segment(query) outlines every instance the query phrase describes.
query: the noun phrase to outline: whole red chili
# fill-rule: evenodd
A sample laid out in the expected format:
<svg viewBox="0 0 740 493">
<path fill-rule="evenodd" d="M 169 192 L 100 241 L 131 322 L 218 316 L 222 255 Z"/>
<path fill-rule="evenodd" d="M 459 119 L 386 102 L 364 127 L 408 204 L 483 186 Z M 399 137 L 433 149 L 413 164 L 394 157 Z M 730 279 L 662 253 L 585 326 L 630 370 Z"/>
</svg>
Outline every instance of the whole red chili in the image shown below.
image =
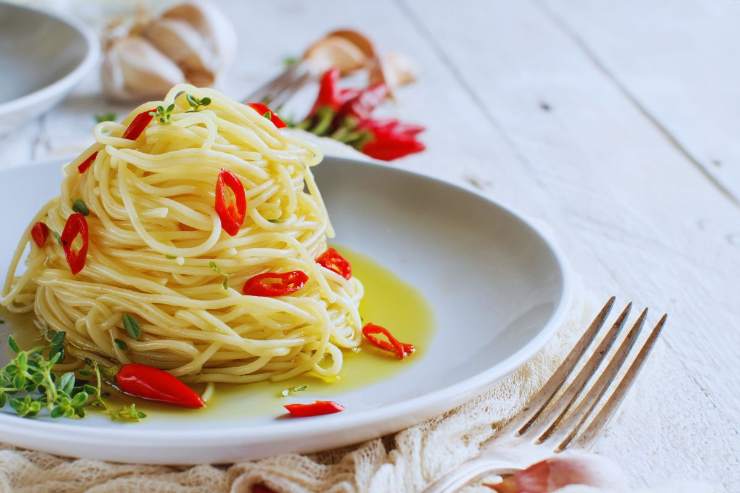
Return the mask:
<svg viewBox="0 0 740 493">
<path fill-rule="evenodd" d="M 79 213 L 73 213 L 68 218 L 60 238 L 61 242 L 67 261 L 72 273 L 76 274 L 82 270 L 85 264 L 89 244 L 87 220 L 83 214 Z M 74 250 L 72 245 L 75 239 L 79 234 L 81 241 L 80 249 Z"/>
<path fill-rule="evenodd" d="M 252 277 L 246 281 L 242 292 L 247 295 L 271 297 L 282 296 L 290 294 L 299 290 L 305 285 L 309 278 L 303 271 L 298 270 L 282 273 L 274 273 L 270 272 L 257 275 Z"/>
<path fill-rule="evenodd" d="M 346 279 L 350 279 L 352 276 L 352 270 L 350 262 L 343 257 L 338 251 L 330 247 L 316 259 L 316 262 L 326 268 L 338 274 Z"/>
<path fill-rule="evenodd" d="M 201 396 L 171 374 L 163 370 L 142 364 L 131 363 L 123 365 L 117 373 L 115 378 L 118 388 L 128 395 L 188 408 L 200 408 L 206 406 Z"/>
<path fill-rule="evenodd" d="M 339 88 L 338 83 L 340 76 L 340 71 L 335 68 L 325 71 L 320 80 L 319 91 L 316 99 L 308 116 L 314 115 L 320 108 L 329 108 L 336 114 L 344 104 L 358 96 L 361 90 L 354 88 Z"/>
<path fill-rule="evenodd" d="M 362 332 L 365 338 L 373 345 L 384 350 L 395 353 L 398 358 L 402 359 L 412 354 L 415 350 L 414 344 L 404 343 L 397 340 L 386 328 L 368 322 L 363 328 Z M 388 340 L 383 340 L 377 337 L 377 334 L 383 335 Z"/>
<path fill-rule="evenodd" d="M 284 405 L 284 408 L 289 412 L 292 417 L 307 417 L 330 414 L 337 413 L 343 411 L 344 407 L 333 401 L 315 401 L 314 403 L 308 404 L 292 404 Z"/>
<path fill-rule="evenodd" d="M 78 169 L 79 174 L 83 174 L 91 167 L 95 160 L 98 154 L 98 151 L 96 151 L 92 154 L 81 163 L 79 164 Z"/>
<path fill-rule="evenodd" d="M 38 247 L 43 247 L 47 240 L 49 233 L 49 228 L 44 222 L 38 222 L 34 224 L 31 230 L 31 235 L 34 241 Z"/>
<path fill-rule="evenodd" d="M 153 109 L 138 114 L 131 122 L 122 135 L 122 138 L 133 140 L 136 140 L 154 118 L 153 113 L 157 110 Z"/>
<path fill-rule="evenodd" d="M 287 126 L 282 119 L 273 111 L 266 105 L 262 103 L 253 102 L 247 104 L 263 116 L 268 119 L 278 128 L 283 128 Z"/>
<path fill-rule="evenodd" d="M 225 169 L 221 169 L 217 178 L 215 194 L 215 209 L 220 218 L 222 227 L 229 235 L 234 236 L 237 234 L 244 221 L 246 215 L 247 203 L 246 195 L 244 187 L 237 175 Z M 233 193 L 233 200 L 230 200 L 227 194 L 227 188 Z"/>
<path fill-rule="evenodd" d="M 354 97 L 346 101 L 343 106 L 339 109 L 338 113 L 340 117 L 345 116 L 352 116 L 362 121 L 371 118 L 373 112 L 380 104 L 386 100 L 389 93 L 388 87 L 383 83 L 378 83 L 358 91 Z"/>
<path fill-rule="evenodd" d="M 404 124 L 395 119 L 385 120 L 374 120 L 368 119 L 360 123 L 360 128 L 367 132 L 367 137 L 364 142 L 359 144 L 358 149 L 365 154 L 380 160 L 388 161 L 425 150 L 425 145 L 417 139 L 417 135 L 423 131 L 424 127 L 418 125 Z"/>
</svg>

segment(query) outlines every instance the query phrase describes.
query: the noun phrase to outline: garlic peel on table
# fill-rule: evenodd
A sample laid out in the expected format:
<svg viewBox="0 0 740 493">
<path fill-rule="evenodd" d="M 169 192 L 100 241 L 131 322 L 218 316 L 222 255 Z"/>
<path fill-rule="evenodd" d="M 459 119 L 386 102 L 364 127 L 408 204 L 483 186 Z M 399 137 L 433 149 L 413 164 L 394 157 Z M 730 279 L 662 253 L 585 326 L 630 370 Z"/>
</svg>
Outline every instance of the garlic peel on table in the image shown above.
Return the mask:
<svg viewBox="0 0 740 493">
<path fill-rule="evenodd" d="M 204 0 L 191 0 L 171 7 L 155 18 L 140 15 L 136 18 L 116 21 L 110 25 L 104 37 L 104 59 L 101 69 L 103 92 L 110 98 L 122 101 L 138 101 L 158 98 L 164 95 L 171 86 L 184 81 L 201 86 L 212 86 L 234 58 L 236 47 L 236 33 L 230 21 L 211 4 Z"/>
</svg>

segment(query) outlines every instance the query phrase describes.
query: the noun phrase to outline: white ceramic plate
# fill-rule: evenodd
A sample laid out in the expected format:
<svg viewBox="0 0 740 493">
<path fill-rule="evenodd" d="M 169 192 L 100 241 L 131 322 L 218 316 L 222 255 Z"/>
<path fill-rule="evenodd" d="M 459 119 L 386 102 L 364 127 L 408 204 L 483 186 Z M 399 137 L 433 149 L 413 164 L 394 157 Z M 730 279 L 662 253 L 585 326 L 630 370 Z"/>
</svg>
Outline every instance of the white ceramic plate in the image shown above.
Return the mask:
<svg viewBox="0 0 740 493">
<path fill-rule="evenodd" d="M 0 435 L 5 442 L 64 455 L 130 462 L 182 464 L 244 460 L 292 451 L 303 452 L 341 446 L 394 432 L 452 408 L 526 361 L 546 342 L 561 321 L 570 299 L 569 276 L 562 257 L 539 230 L 520 216 L 493 201 L 449 184 L 388 166 L 331 158 L 314 169 L 338 235 L 337 242 L 371 257 L 417 288 L 432 306 L 437 328 L 427 350 L 401 373 L 367 387 L 330 396 L 347 407 L 344 413 L 299 420 L 277 420 L 274 413 L 240 419 L 147 419 L 135 425 L 113 423 L 101 417 L 59 421 L 20 418 L 0 412 Z M 9 169 L 0 173 L 0 206 L 5 218 L 0 243 L 0 265 L 7 265 L 17 238 L 39 206 L 59 191 L 60 162 Z"/>
<path fill-rule="evenodd" d="M 0 135 L 8 132 L 46 111 L 60 100 L 93 68 L 99 53 L 98 41 L 89 29 L 72 19 L 62 15 L 17 5 L 0 2 Z"/>
</svg>

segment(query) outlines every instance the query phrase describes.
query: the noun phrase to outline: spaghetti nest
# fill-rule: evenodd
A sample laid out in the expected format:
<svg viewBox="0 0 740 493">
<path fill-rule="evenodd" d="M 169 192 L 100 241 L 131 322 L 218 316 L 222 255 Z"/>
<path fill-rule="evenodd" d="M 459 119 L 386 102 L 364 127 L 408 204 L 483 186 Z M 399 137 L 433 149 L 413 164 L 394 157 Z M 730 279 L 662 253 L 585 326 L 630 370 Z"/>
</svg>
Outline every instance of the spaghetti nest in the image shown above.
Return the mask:
<svg viewBox="0 0 740 493">
<path fill-rule="evenodd" d="M 142 104 L 121 123 L 103 121 L 94 128 L 96 143 L 65 168 L 61 194 L 43 206 L 22 236 L 4 285 L 2 305 L 13 312 L 33 312 L 42 331 L 65 331 L 68 360 L 90 358 L 104 363 L 138 362 L 166 369 L 187 381 L 245 383 L 269 379 L 280 380 L 310 371 L 327 378 L 338 374 L 342 366 L 342 349 L 358 347 L 362 335 L 358 307 L 363 294 L 362 283 L 316 263 L 333 233 L 323 201 L 309 168 L 322 160 L 317 149 L 275 126 L 268 115 L 229 99 L 215 91 L 182 85 L 174 87 L 162 102 Z M 216 209 L 216 184 L 223 169 L 234 174 L 243 185 L 247 201 L 246 217 L 235 235 L 228 234 Z M 60 242 L 54 239 L 64 228 L 80 198 L 88 208 L 89 246 L 83 269 L 74 275 Z M 301 289 L 284 296 L 245 295 L 242 291 L 246 281 L 260 274 L 302 271 L 309 279 Z M 162 107 L 137 138 L 126 137 L 137 117 L 158 107 Z M 32 239 L 32 226 L 42 221 L 52 233 L 40 248 Z M 29 244 L 30 248 L 23 273 L 16 272 Z M 207 105 L 192 104 L 210 99 Z"/>
</svg>

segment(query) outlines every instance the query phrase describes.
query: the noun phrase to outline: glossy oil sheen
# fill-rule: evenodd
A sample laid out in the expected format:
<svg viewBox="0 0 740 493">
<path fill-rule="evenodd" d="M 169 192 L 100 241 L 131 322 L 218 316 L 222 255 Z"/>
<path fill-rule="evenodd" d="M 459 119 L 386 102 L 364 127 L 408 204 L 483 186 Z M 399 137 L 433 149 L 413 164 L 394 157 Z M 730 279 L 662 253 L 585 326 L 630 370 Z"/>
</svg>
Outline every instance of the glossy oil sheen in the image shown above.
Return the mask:
<svg viewBox="0 0 740 493">
<path fill-rule="evenodd" d="M 339 378 L 332 382 L 327 382 L 312 376 L 302 376 L 281 382 L 265 382 L 239 385 L 219 384 L 205 409 L 195 410 L 181 409 L 120 395 L 111 395 L 108 400 L 114 405 L 124 405 L 135 402 L 138 409 L 143 410 L 148 416 L 147 420 L 193 418 L 196 414 L 199 418 L 237 421 L 241 418 L 249 416 L 280 415 L 284 413 L 283 404 L 317 400 L 341 400 L 342 393 L 356 390 L 391 377 L 407 368 L 423 356 L 433 331 L 433 317 L 430 307 L 418 291 L 369 257 L 342 247 L 336 247 L 352 263 L 353 275 L 362 281 L 366 292 L 359 310 L 365 322 L 371 322 L 388 328 L 400 341 L 413 343 L 417 349 L 413 355 L 402 360 L 389 353 L 376 349 L 364 343 L 359 352 L 345 351 L 343 369 Z M 12 332 L 21 347 L 28 348 L 41 344 L 42 340 L 38 332 L 30 321 L 30 316 L 16 316 L 5 314 Z M 281 390 L 300 385 L 308 385 L 307 389 L 285 397 L 281 396 Z M 196 389 L 202 392 L 203 386 Z"/>
</svg>

